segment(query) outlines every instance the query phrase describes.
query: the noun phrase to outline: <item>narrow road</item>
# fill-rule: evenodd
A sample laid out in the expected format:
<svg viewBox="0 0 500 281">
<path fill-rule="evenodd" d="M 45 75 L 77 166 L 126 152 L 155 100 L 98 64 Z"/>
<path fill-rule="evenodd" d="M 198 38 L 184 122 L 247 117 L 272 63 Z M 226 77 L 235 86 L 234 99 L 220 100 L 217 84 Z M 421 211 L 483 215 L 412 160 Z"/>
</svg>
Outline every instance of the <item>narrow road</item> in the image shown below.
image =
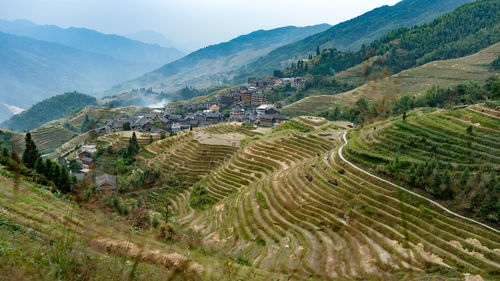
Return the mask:
<svg viewBox="0 0 500 281">
<path fill-rule="evenodd" d="M 389 184 L 399 189 L 409 193 L 426 201 L 438 207 L 448 213 L 452 215 L 468 221 L 482 226 L 497 233 L 500 233 L 500 231 L 483 223 L 461 215 L 454 212 L 446 208 L 437 202 L 434 201 L 419 194 L 407 189 L 386 180 L 370 173 L 358 167 L 349 161 L 345 159 L 342 153 L 343 148 L 348 142 L 346 136 L 347 132 L 344 132 L 343 136 L 344 144 L 339 148 L 338 152 L 340 159 L 354 168 L 366 174 L 379 180 Z M 329 165 L 327 156 L 323 159 L 327 165 Z M 332 151 L 331 155 L 332 161 L 334 156 L 334 151 Z"/>
</svg>

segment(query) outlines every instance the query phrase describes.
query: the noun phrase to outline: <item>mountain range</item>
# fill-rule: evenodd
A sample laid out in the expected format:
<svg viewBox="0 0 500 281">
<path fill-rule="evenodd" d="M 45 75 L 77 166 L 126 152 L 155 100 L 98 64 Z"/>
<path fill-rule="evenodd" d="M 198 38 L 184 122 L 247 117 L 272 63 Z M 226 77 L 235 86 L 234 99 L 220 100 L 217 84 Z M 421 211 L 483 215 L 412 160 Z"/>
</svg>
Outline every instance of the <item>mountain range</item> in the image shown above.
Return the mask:
<svg viewBox="0 0 500 281">
<path fill-rule="evenodd" d="M 37 25 L 26 20 L 8 21 L 0 20 L 0 120 L 4 120 L 37 102 L 60 93 L 76 90 L 93 94 L 97 94 L 109 88 L 118 83 L 138 76 L 157 67 L 181 57 L 184 53 L 174 48 L 164 48 L 157 45 L 147 44 L 116 35 L 108 35 L 93 30 L 78 28 L 62 28 L 50 25 Z"/>
<path fill-rule="evenodd" d="M 248 45 L 248 41 L 269 36 L 283 35 L 284 31 L 291 32 L 295 30 L 291 27 L 287 27 L 268 31 L 259 31 L 239 37 L 228 42 L 208 47 L 197 51 L 181 59 L 165 65 L 145 75 L 117 86 L 108 92 L 114 94 L 135 88 L 144 87 L 151 87 L 169 91 L 176 90 L 185 86 L 206 87 L 219 83 L 232 84 L 243 83 L 249 77 L 263 77 L 272 75 L 273 70 L 281 69 L 292 62 L 303 59 L 316 52 L 317 48 L 335 47 L 341 50 L 358 50 L 363 44 L 367 44 L 396 28 L 407 27 L 424 24 L 457 7 L 472 0 L 405 0 L 393 6 L 384 6 L 373 10 L 353 19 L 328 28 L 326 25 L 314 26 L 302 29 L 301 36 L 288 36 L 287 40 L 278 40 L 277 44 L 270 41 L 261 41 L 257 43 L 261 47 Z"/>
<path fill-rule="evenodd" d="M 63 28 L 53 25 L 40 25 L 24 20 L 11 21 L 0 21 L 0 31 L 15 35 L 22 36 L 44 41 L 62 44 L 77 49 L 84 51 L 111 56 L 120 60 L 144 64 L 148 65 L 152 68 L 158 67 L 164 64 L 177 59 L 185 55 L 184 53 L 172 47 L 162 47 L 155 44 L 145 43 L 114 34 L 104 34 L 94 30 L 83 28 Z"/>
<path fill-rule="evenodd" d="M 392 30 L 402 27 L 411 27 L 429 22 L 441 15 L 469 2 L 473 2 L 475 0 L 404 0 L 393 6 L 383 6 L 368 12 L 362 15 L 334 26 L 325 31 L 286 45 L 276 49 L 249 64 L 242 67 L 236 77 L 234 82 L 238 83 L 244 81 L 246 77 L 253 76 L 259 77 L 271 75 L 274 70 L 282 69 L 291 63 L 296 62 L 300 59 L 306 59 L 309 54 L 315 54 L 318 47 L 321 49 L 328 48 L 335 48 L 342 51 L 357 51 L 363 45 L 367 45 Z"/>
<path fill-rule="evenodd" d="M 174 91 L 187 85 L 199 87 L 206 87 L 223 82 L 227 78 L 226 73 L 235 70 L 268 53 L 276 48 L 325 30 L 331 26 L 325 24 L 303 27 L 290 26 L 269 30 L 260 30 L 244 35 L 238 37 L 230 41 L 206 47 L 196 51 L 176 61 L 167 64 L 136 79 L 126 82 L 115 87 L 108 92 L 113 93 L 117 93 L 129 90 L 133 88 L 150 87 L 157 88 L 161 90 Z"/>
</svg>

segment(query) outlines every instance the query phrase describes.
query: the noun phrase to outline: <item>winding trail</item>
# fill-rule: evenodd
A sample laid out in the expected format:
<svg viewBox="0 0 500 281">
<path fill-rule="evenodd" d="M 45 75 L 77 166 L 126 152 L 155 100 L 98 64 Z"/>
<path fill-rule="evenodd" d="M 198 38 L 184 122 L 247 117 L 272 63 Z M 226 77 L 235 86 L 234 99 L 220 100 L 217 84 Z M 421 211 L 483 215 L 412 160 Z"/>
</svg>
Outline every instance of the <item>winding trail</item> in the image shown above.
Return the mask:
<svg viewBox="0 0 500 281">
<path fill-rule="evenodd" d="M 366 174 L 379 180 L 389 184 L 399 189 L 409 193 L 430 203 L 438 207 L 448 213 L 452 215 L 468 221 L 482 226 L 497 233 L 500 233 L 500 231 L 492 227 L 480 222 L 467 217 L 463 216 L 448 209 L 437 202 L 430 199 L 412 191 L 402 187 L 384 179 L 370 173 L 358 167 L 343 157 L 342 151 L 345 145 L 347 145 L 348 141 L 346 137 L 347 132 L 344 132 L 343 136 L 344 144 L 339 148 L 338 152 L 340 159 L 354 168 Z M 328 156 L 325 156 L 323 160 L 324 160 L 327 165 L 330 166 L 328 162 Z M 334 150 L 330 155 L 331 158 L 334 159 Z"/>
</svg>

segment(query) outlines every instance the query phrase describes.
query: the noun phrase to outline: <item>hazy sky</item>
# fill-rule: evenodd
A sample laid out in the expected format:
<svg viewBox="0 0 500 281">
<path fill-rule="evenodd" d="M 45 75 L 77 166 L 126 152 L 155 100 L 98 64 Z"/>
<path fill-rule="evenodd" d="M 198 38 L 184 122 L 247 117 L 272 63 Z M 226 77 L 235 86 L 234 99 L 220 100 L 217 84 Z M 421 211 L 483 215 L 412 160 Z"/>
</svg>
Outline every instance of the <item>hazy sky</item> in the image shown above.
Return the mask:
<svg viewBox="0 0 500 281">
<path fill-rule="evenodd" d="M 126 34 L 142 30 L 152 30 L 162 33 L 169 39 L 194 48 L 229 40 L 234 37 L 260 29 L 268 29 L 290 25 L 303 26 L 324 23 L 335 24 L 349 19 L 382 5 L 393 5 L 401 0 L 0 0 L 0 19 L 12 20 L 22 18 L 33 21 L 38 24 L 53 24 L 65 27 L 85 27 L 108 33 Z"/>
</svg>

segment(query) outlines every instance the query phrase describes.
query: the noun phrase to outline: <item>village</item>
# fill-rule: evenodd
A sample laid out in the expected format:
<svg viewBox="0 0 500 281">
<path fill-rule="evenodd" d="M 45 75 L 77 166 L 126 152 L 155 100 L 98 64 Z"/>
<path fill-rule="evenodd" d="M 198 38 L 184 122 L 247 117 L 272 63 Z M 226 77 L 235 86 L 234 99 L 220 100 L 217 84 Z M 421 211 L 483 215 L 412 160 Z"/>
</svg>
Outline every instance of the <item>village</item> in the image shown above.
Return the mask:
<svg viewBox="0 0 500 281">
<path fill-rule="evenodd" d="M 249 123 L 259 126 L 273 126 L 282 122 L 290 119 L 288 116 L 280 115 L 279 109 L 282 105 L 282 102 L 273 103 L 269 102 L 263 93 L 272 90 L 274 87 L 285 84 L 290 84 L 291 88 L 300 89 L 305 88 L 305 80 L 301 77 L 295 77 L 293 78 L 271 78 L 266 80 L 253 78 L 248 78 L 248 83 L 238 88 L 228 89 L 226 93 L 217 95 L 211 99 L 197 104 L 189 104 L 178 107 L 167 107 L 160 109 L 154 109 L 149 113 L 131 117 L 129 116 L 121 116 L 108 122 L 105 126 L 91 130 L 89 135 L 100 135 L 123 131 L 132 131 L 147 132 L 155 134 L 168 133 L 175 133 L 192 128 L 216 124 L 227 121 Z M 228 112 L 226 114 L 220 113 L 224 111 Z"/>
<path fill-rule="evenodd" d="M 219 94 L 208 100 L 197 104 L 189 104 L 178 107 L 167 107 L 159 109 L 154 109 L 147 113 L 131 117 L 124 115 L 107 122 L 105 126 L 89 130 L 89 135 L 96 136 L 125 131 L 134 131 L 145 133 L 166 135 L 167 133 L 173 135 L 185 130 L 226 122 L 238 122 L 265 127 L 272 127 L 282 122 L 290 120 L 289 116 L 281 115 L 279 109 L 283 106 L 281 102 L 273 103 L 269 102 L 264 95 L 264 91 L 270 91 L 277 86 L 288 84 L 295 89 L 301 89 L 305 87 L 305 80 L 299 76 L 294 78 L 277 78 L 263 79 L 249 78 L 248 83 L 237 88 L 228 89 L 225 94 Z M 96 144 L 85 144 L 75 151 L 76 161 L 81 168 L 77 176 L 82 177 L 95 176 L 94 180 L 99 190 L 117 190 L 117 176 L 108 174 L 94 175 L 93 171 L 95 167 L 97 148 Z M 222 110 L 229 113 L 222 114 Z"/>
</svg>

